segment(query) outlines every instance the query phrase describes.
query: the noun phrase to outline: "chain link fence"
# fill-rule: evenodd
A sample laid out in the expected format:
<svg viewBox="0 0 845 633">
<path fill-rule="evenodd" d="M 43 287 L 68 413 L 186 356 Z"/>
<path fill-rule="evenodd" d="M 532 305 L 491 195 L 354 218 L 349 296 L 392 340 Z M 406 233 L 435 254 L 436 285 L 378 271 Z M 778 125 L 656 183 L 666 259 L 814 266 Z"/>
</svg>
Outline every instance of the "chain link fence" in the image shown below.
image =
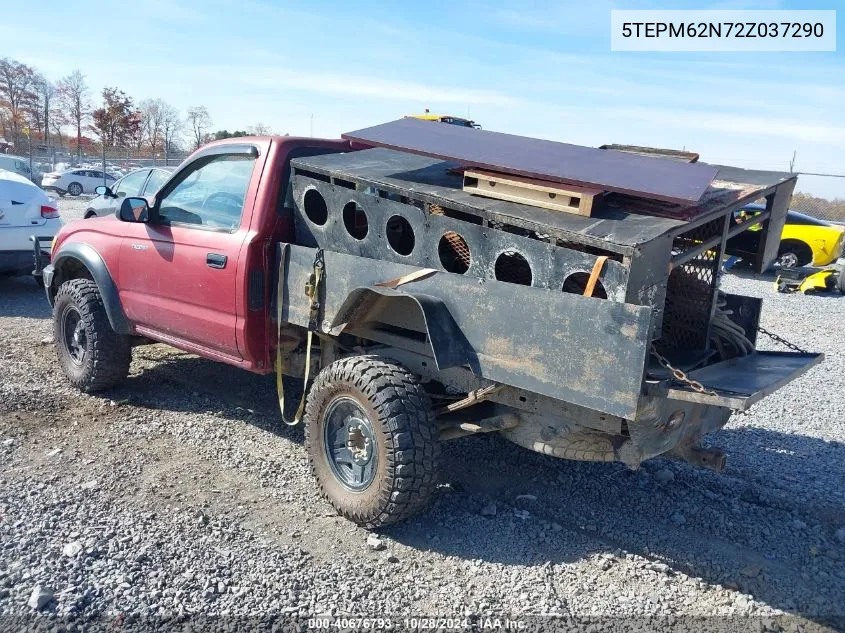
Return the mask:
<svg viewBox="0 0 845 633">
<path fill-rule="evenodd" d="M 107 150 L 104 155 L 102 151 L 96 148 L 86 149 L 78 153 L 62 146 L 54 145 L 47 146 L 34 144 L 32 148 L 26 147 L 8 148 L 8 153 L 21 157 L 27 164 L 31 161 L 32 167 L 32 181 L 40 183 L 42 174 L 80 166 L 101 169 L 105 159 L 105 171 L 119 177 L 135 169 L 152 166 L 177 166 L 188 156 L 189 152 L 181 151 L 159 151 L 154 153 L 147 150 L 136 150 L 128 148 L 115 148 Z"/>
<path fill-rule="evenodd" d="M 799 175 L 797 191 L 793 196 L 790 207 L 793 210 L 833 223 L 845 225 L 845 177 L 839 176 Z"/>
</svg>

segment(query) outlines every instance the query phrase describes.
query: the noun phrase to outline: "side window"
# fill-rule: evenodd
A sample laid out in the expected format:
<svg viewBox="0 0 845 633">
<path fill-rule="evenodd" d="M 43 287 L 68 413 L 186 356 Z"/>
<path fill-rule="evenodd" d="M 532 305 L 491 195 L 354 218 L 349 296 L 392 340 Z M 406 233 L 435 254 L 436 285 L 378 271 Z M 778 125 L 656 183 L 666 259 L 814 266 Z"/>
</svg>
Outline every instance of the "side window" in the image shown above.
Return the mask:
<svg viewBox="0 0 845 633">
<path fill-rule="evenodd" d="M 160 170 L 154 169 L 151 174 L 144 190 L 143 195 L 146 195 L 150 196 L 155 194 L 167 180 L 171 174 Z"/>
<path fill-rule="evenodd" d="M 122 197 L 130 196 L 130 197 L 139 195 L 141 188 L 148 173 L 148 170 L 142 170 L 125 176 L 116 187 L 114 192 L 117 196 Z"/>
<path fill-rule="evenodd" d="M 86 176 L 87 174 L 87 172 L 83 170 L 77 170 L 73 172 L 72 171 L 73 175 L 80 176 Z"/>
<path fill-rule="evenodd" d="M 251 177 L 255 160 L 253 155 L 217 155 L 198 160 L 188 168 L 188 172 L 160 202 L 159 211 L 160 222 L 196 225 L 232 230 L 239 226 L 245 196 Z"/>
</svg>

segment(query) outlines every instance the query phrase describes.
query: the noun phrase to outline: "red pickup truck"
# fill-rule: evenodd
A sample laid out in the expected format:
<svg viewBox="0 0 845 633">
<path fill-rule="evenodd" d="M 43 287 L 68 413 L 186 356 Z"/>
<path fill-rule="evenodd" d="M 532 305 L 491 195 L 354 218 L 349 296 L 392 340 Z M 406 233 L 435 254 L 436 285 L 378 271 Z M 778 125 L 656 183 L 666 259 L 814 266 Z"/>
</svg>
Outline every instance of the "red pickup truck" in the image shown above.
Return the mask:
<svg viewBox="0 0 845 633">
<path fill-rule="evenodd" d="M 821 354 L 756 350 L 762 300 L 721 292 L 718 271 L 729 238 L 764 222 L 755 259 L 761 271 L 774 259 L 795 175 L 710 167 L 720 175 L 685 219 L 655 215 L 653 202 L 631 196 L 608 196 L 590 217 L 469 193 L 459 164 L 429 154 L 378 147 L 358 148 L 342 140 L 250 137 L 213 142 L 189 156 L 152 199 L 125 197 L 116 215 L 67 224 L 57 236 L 42 278 L 53 313 L 58 361 L 71 382 L 88 393 L 109 388 L 128 376 L 132 345 L 156 341 L 258 373 L 276 373 L 283 413 L 286 376 L 303 386 L 294 423 L 303 420 L 310 466 L 323 494 L 342 515 L 373 528 L 407 518 L 422 508 L 435 491 L 439 441 L 492 431 L 528 449 L 567 459 L 622 462 L 631 467 L 662 454 L 719 470 L 725 466 L 724 452 L 700 445 L 703 436 L 723 427 L 734 410 L 744 410 L 823 360 Z M 462 148 L 499 142 L 496 133 L 445 126 L 437 134 L 461 135 Z M 754 221 L 736 226 L 731 213 L 759 197 L 768 203 Z M 597 164 L 634 160 L 647 172 L 667 166 L 653 158 L 628 158 L 595 150 Z"/>
</svg>

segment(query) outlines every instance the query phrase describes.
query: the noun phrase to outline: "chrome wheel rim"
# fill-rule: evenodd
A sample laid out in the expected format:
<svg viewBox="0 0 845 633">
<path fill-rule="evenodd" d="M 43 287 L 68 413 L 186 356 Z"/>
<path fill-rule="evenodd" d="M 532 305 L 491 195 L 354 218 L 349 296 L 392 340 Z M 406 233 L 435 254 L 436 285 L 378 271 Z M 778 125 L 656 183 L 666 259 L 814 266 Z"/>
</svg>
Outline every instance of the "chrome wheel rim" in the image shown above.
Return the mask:
<svg viewBox="0 0 845 633">
<path fill-rule="evenodd" d="M 69 356 L 74 364 L 79 365 L 83 365 L 87 351 L 87 335 L 85 331 L 84 323 L 78 310 L 73 307 L 68 307 L 65 311 L 62 323 L 62 331 L 64 344 Z"/>
<path fill-rule="evenodd" d="M 329 403 L 325 413 L 323 429 L 323 440 L 326 457 L 333 474 L 340 484 L 351 491 L 360 491 L 365 489 L 374 481 L 378 464 L 375 432 L 371 421 L 357 401 L 347 396 L 339 396 Z"/>
<path fill-rule="evenodd" d="M 798 256 L 794 253 L 788 252 L 781 255 L 778 261 L 781 267 L 786 268 L 792 268 L 798 266 Z"/>
</svg>

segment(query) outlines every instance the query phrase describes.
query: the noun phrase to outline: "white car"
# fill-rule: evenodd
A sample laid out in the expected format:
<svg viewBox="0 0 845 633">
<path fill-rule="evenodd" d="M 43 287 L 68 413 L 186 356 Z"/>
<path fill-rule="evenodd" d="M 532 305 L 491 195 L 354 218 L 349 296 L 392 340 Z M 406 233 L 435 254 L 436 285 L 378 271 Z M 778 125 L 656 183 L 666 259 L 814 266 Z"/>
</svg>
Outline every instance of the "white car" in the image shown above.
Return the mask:
<svg viewBox="0 0 845 633">
<path fill-rule="evenodd" d="M 0 170 L 7 170 L 32 180 L 32 173 L 30 169 L 29 159 L 24 157 L 5 154 L 0 154 Z"/>
<path fill-rule="evenodd" d="M 42 179 L 41 187 L 46 190 L 54 190 L 61 196 L 67 194 L 78 196 L 84 193 L 89 193 L 93 194 L 96 187 L 102 185 L 110 186 L 117 179 L 113 176 L 97 169 L 79 167 L 62 172 L 53 172 L 45 174 Z"/>
<path fill-rule="evenodd" d="M 40 238 L 42 252 L 50 253 L 48 244 L 62 226 L 56 201 L 48 197 L 40 188 L 25 177 L 6 170 L 0 170 L 0 276 L 30 274 L 34 268 L 34 246 L 30 239 L 32 235 Z"/>
</svg>

